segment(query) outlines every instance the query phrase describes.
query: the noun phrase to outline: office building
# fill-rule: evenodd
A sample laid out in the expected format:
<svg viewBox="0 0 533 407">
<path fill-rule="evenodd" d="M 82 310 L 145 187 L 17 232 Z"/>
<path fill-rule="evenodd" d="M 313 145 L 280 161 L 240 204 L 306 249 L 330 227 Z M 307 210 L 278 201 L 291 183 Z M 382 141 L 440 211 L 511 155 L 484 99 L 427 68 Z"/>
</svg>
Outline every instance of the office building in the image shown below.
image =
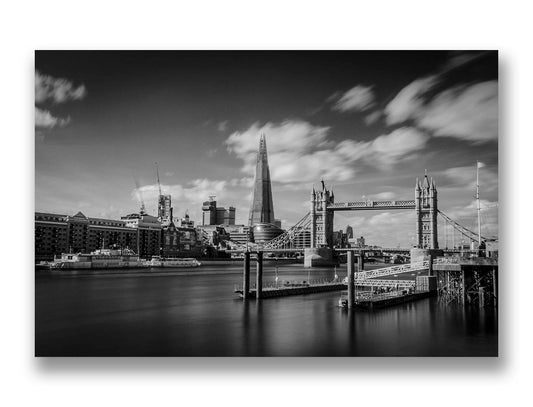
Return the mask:
<svg viewBox="0 0 533 407">
<path fill-rule="evenodd" d="M 159 221 L 163 223 L 167 223 L 173 221 L 173 209 L 171 203 L 171 195 L 159 195 L 158 200 L 158 215 L 157 217 Z"/>
<path fill-rule="evenodd" d="M 217 207 L 217 203 L 214 199 L 214 196 L 210 196 L 210 200 L 203 203 L 202 208 L 202 226 L 215 225 L 235 225 L 235 216 L 236 212 L 235 208 L 231 206 L 226 209 L 225 207 Z"/>
</svg>

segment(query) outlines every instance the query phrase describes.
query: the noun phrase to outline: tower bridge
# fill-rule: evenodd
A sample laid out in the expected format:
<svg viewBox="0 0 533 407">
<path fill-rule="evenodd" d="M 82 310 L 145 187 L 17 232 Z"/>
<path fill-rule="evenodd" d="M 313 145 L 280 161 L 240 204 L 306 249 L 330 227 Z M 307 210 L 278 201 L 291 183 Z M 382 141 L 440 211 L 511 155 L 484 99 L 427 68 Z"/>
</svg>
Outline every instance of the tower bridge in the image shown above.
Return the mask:
<svg viewBox="0 0 533 407">
<path fill-rule="evenodd" d="M 332 247 L 333 243 L 333 230 L 334 212 L 339 211 L 391 210 L 416 210 L 416 223 L 415 227 L 417 248 L 438 249 L 437 215 L 438 211 L 437 189 L 433 178 L 429 179 L 426 172 L 422 185 L 417 178 L 415 186 L 415 200 L 399 200 L 377 201 L 372 200 L 336 203 L 333 192 L 327 189 L 323 180 L 321 190 L 312 189 L 310 199 L 310 208 L 311 248 Z"/>
<path fill-rule="evenodd" d="M 322 180 L 322 189 L 317 190 L 313 187 L 310 197 L 310 217 L 309 221 L 310 235 L 310 246 L 306 253 L 306 266 L 325 264 L 332 261 L 332 250 L 334 239 L 333 235 L 334 215 L 336 211 L 398 210 L 415 210 L 416 216 L 416 222 L 415 226 L 417 247 L 424 249 L 438 249 L 438 236 L 437 221 L 438 207 L 437 190 L 434 180 L 429 178 L 425 173 L 422 185 L 417 178 L 415 186 L 415 200 L 398 200 L 376 201 L 370 200 L 360 201 L 336 202 L 333 192 L 328 189 Z"/>
<path fill-rule="evenodd" d="M 414 248 L 427 255 L 429 251 L 438 251 L 438 256 L 447 253 L 458 253 L 458 250 L 439 250 L 438 243 L 438 229 L 437 218 L 439 214 L 461 234 L 473 241 L 479 238 L 476 234 L 454 221 L 438 209 L 438 195 L 435 181 L 426 174 L 421 183 L 417 177 L 415 184 L 414 199 L 349 201 L 343 202 L 336 202 L 333 192 L 329 190 L 323 181 L 321 189 L 317 190 L 313 188 L 310 195 L 310 210 L 297 222 L 280 235 L 264 243 L 251 247 L 264 252 L 305 252 L 306 266 L 311 266 L 334 262 L 333 253 L 346 250 L 369 251 L 355 248 L 344 249 L 333 246 L 334 236 L 333 229 L 335 211 L 403 210 L 415 210 L 415 225 L 416 243 Z M 413 247 L 407 248 L 382 248 L 378 250 L 382 252 L 407 253 L 412 251 Z M 232 248 L 238 251 L 246 250 L 248 246 L 233 244 Z M 483 240 L 490 241 L 495 239 L 482 236 Z M 465 254 L 463 248 L 459 252 Z"/>
</svg>

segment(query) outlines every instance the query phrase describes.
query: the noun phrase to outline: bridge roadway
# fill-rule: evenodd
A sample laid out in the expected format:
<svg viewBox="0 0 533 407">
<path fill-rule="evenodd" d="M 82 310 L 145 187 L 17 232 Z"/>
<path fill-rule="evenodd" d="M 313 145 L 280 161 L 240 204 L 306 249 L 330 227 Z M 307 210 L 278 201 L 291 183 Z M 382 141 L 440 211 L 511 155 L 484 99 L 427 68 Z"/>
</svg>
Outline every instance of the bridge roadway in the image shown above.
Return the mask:
<svg viewBox="0 0 533 407">
<path fill-rule="evenodd" d="M 333 211 L 360 210 L 376 210 L 399 209 L 399 210 L 406 209 L 415 209 L 415 200 L 402 200 L 380 201 L 375 201 L 369 200 L 367 201 L 350 202 L 340 203 L 334 203 L 326 205 L 326 210 Z"/>
<path fill-rule="evenodd" d="M 228 253 L 244 253 L 247 251 L 254 253 L 260 252 L 265 253 L 303 253 L 307 247 L 287 248 L 280 249 L 278 248 L 254 248 L 250 247 L 248 250 L 244 248 L 225 250 Z M 333 250 L 343 255 L 348 251 L 352 251 L 360 253 L 369 252 L 399 253 L 410 253 L 411 248 L 386 248 L 334 248 Z M 478 255 L 479 250 L 444 249 L 441 249 L 443 253 L 453 254 L 458 253 L 465 255 Z"/>
</svg>

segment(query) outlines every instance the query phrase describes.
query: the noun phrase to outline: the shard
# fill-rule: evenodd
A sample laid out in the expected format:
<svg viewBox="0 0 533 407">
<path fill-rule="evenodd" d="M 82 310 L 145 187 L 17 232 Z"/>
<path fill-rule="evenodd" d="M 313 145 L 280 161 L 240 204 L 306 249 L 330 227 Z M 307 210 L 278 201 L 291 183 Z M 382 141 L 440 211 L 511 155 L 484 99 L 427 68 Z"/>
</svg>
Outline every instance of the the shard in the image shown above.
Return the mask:
<svg viewBox="0 0 533 407">
<path fill-rule="evenodd" d="M 270 174 L 268 162 L 265 136 L 263 133 L 260 137 L 259 149 L 257 157 L 256 172 L 252 205 L 250 210 L 249 221 L 249 225 L 252 226 L 263 223 L 274 224 L 274 213 Z"/>
</svg>

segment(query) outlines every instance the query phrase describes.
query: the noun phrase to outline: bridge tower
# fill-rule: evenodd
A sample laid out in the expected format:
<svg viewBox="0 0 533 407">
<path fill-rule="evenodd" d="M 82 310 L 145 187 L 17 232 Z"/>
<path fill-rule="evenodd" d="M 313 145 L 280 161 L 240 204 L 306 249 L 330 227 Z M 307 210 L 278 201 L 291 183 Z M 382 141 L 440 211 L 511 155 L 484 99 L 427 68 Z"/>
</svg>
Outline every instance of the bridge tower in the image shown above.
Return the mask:
<svg viewBox="0 0 533 407">
<path fill-rule="evenodd" d="M 437 190 L 433 177 L 430 182 L 426 172 L 422 186 L 416 178 L 415 195 L 416 227 L 417 248 L 428 249 L 438 249 L 438 241 L 437 220 L 438 208 Z"/>
<path fill-rule="evenodd" d="M 333 211 L 327 211 L 326 209 L 328 204 L 334 203 L 334 194 L 325 187 L 324 181 L 322 181 L 322 190 L 316 191 L 313 186 L 311 194 L 311 206 L 310 210 L 311 216 L 311 248 L 329 247 L 331 248 L 333 244 Z"/>
</svg>

